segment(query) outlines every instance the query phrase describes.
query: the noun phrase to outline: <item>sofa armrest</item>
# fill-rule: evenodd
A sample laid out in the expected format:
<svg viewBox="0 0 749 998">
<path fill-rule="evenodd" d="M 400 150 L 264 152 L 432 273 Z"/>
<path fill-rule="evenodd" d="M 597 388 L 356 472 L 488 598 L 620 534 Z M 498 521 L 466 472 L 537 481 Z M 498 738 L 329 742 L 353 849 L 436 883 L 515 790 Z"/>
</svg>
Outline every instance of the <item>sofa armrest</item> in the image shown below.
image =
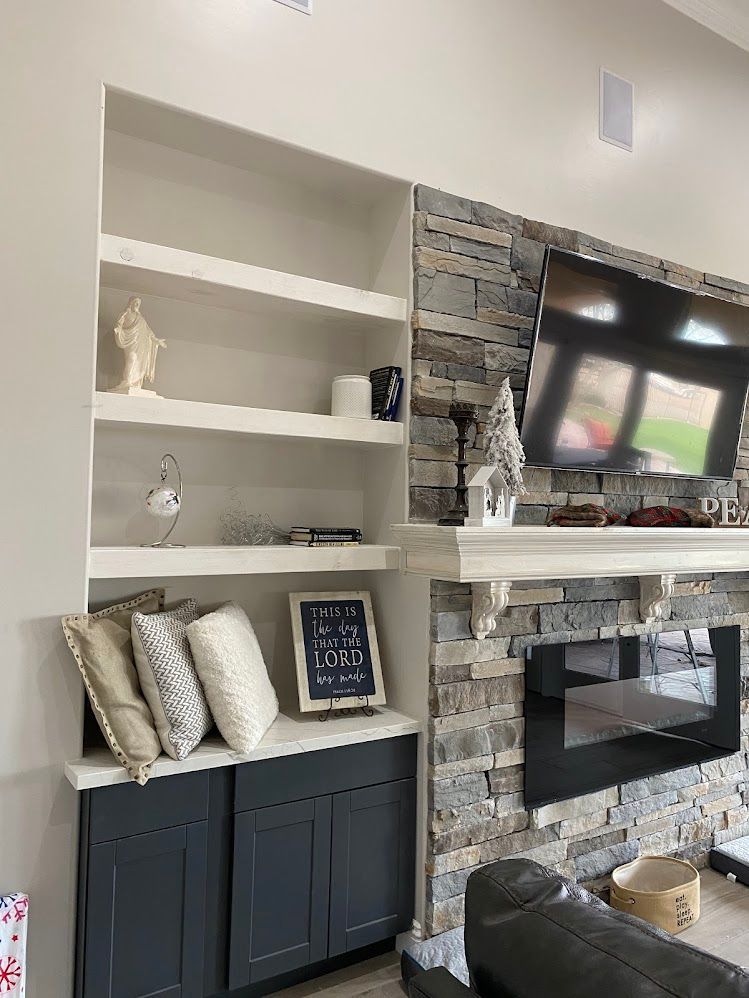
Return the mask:
<svg viewBox="0 0 749 998">
<path fill-rule="evenodd" d="M 436 967 L 415 976 L 409 983 L 409 990 L 410 998 L 476 998 L 475 993 L 459 981 L 443 967 Z"/>
</svg>

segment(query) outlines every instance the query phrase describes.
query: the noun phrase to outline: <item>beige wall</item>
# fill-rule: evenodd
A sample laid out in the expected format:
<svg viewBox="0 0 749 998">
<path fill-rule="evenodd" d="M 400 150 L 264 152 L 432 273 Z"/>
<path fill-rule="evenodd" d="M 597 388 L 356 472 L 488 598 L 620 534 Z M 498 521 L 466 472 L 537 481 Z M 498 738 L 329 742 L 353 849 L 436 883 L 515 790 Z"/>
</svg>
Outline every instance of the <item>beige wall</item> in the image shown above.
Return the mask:
<svg viewBox="0 0 749 998">
<path fill-rule="evenodd" d="M 70 978 L 75 872 L 75 796 L 62 779 L 62 760 L 79 752 L 81 688 L 60 640 L 58 616 L 84 606 L 92 334 L 94 325 L 101 81 L 375 168 L 490 202 L 719 273 L 749 280 L 749 225 L 745 170 L 749 157 L 749 134 L 743 125 L 749 100 L 749 56 L 653 0 L 316 0 L 312 19 L 265 0 L 3 0 L 0 42 L 0 90 L 3 106 L 2 168 L 3 504 L 0 545 L 4 569 L 0 658 L 5 712 L 0 732 L 0 890 L 27 889 L 32 895 L 30 998 L 66 998 Z M 597 141 L 597 73 L 601 64 L 635 81 L 637 98 L 636 152 L 631 155 Z"/>
</svg>

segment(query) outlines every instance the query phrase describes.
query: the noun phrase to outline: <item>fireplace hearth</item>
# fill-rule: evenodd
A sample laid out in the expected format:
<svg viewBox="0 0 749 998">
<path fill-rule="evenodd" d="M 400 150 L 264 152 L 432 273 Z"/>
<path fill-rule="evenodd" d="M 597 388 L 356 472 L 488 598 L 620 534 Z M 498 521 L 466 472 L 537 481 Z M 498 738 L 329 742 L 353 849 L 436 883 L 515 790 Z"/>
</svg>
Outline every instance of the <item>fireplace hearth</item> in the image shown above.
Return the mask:
<svg viewBox="0 0 749 998">
<path fill-rule="evenodd" d="M 525 804 L 528 809 L 731 754 L 739 750 L 740 672 L 740 629 L 736 627 L 689 629 L 631 637 L 540 646 L 529 649 L 526 670 L 526 699 Z"/>
</svg>

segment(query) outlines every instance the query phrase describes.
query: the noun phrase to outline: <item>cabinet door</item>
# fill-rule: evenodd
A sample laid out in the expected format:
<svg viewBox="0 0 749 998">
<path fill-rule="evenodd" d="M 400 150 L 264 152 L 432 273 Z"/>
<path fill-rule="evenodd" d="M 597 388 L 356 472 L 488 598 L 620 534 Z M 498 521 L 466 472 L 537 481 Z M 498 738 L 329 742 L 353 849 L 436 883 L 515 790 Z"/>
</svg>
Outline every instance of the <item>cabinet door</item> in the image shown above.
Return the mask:
<svg viewBox="0 0 749 998">
<path fill-rule="evenodd" d="M 92 845 L 89 852 L 85 941 L 84 998 L 203 998 L 204 911 L 206 879 L 206 822 L 201 822 Z"/>
<path fill-rule="evenodd" d="M 235 825 L 229 984 L 232 990 L 309 964 L 327 957 L 329 895 L 331 798 L 323 797 L 236 814 Z"/>
<path fill-rule="evenodd" d="M 331 874 L 329 956 L 335 956 L 392 936 L 409 928 L 413 913 L 415 865 L 415 810 L 416 780 L 409 779 L 335 795 L 333 799 L 333 824 Z"/>
</svg>

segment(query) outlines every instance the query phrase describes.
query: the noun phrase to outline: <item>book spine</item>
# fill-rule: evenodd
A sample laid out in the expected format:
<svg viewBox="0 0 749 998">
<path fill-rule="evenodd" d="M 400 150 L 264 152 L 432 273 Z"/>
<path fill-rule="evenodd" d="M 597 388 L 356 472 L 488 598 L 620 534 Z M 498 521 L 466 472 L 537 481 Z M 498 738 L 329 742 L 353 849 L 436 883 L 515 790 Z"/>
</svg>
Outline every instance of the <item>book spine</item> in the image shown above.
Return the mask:
<svg viewBox="0 0 749 998">
<path fill-rule="evenodd" d="M 390 367 L 386 367 L 373 370 L 370 373 L 370 380 L 372 384 L 372 408 L 371 415 L 373 419 L 383 419 L 388 407 L 392 385 L 393 372 L 401 369 Z"/>
<path fill-rule="evenodd" d="M 292 527 L 289 533 L 302 535 L 306 537 L 330 537 L 335 540 L 335 535 L 341 534 L 347 537 L 357 533 L 361 538 L 361 530 L 357 527 Z"/>
<path fill-rule="evenodd" d="M 362 537 L 361 530 L 330 530 L 310 531 L 292 530 L 291 535 L 291 539 L 297 541 L 360 541 Z"/>
<path fill-rule="evenodd" d="M 307 535 L 291 534 L 291 540 L 305 543 L 315 541 L 360 541 L 362 537 L 361 533 L 336 534 L 323 534 Z"/>
<path fill-rule="evenodd" d="M 295 546 L 315 548 L 320 547 L 348 547 L 361 546 L 359 541 L 348 540 L 346 541 L 291 541 L 291 546 Z"/>
<path fill-rule="evenodd" d="M 391 367 L 386 394 L 379 412 L 378 418 L 381 420 L 387 420 L 393 401 L 399 378 L 401 369 L 398 367 Z"/>
<path fill-rule="evenodd" d="M 391 404 L 394 380 L 392 369 L 391 372 L 384 401 L 379 413 L 378 418 L 381 420 L 386 420 L 388 411 Z"/>
<path fill-rule="evenodd" d="M 387 412 L 385 419 L 388 421 L 392 421 L 396 418 L 402 393 L 404 382 L 403 377 L 398 377 L 391 404 Z"/>
<path fill-rule="evenodd" d="M 372 387 L 372 397 L 371 418 L 374 419 L 378 418 L 379 409 L 381 404 L 385 380 L 387 375 L 385 369 L 376 369 L 371 371 L 369 376 Z"/>
</svg>

